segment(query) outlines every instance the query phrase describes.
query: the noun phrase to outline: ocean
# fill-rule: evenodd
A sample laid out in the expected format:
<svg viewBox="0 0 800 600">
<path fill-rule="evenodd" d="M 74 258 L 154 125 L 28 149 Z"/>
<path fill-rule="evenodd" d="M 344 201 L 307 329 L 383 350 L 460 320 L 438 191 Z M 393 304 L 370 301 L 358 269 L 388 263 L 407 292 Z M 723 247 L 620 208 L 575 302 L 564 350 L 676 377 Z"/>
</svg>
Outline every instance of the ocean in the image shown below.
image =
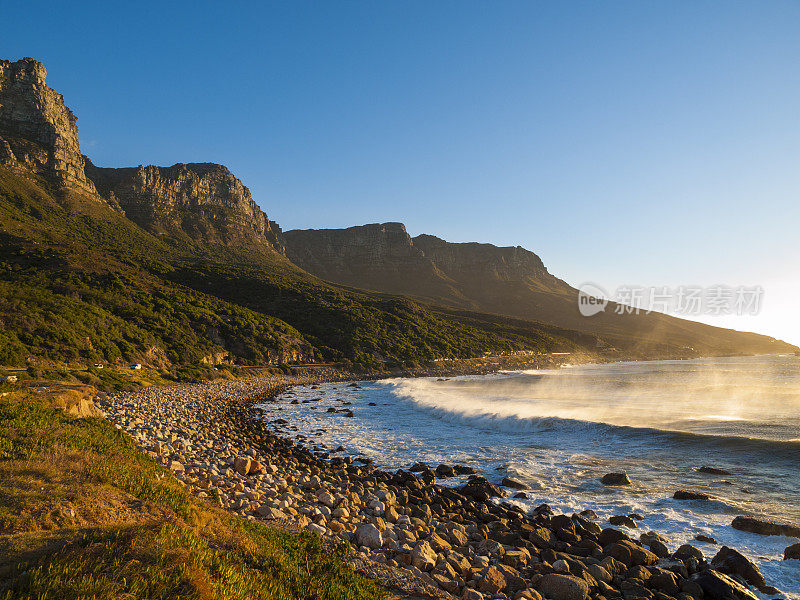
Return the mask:
<svg viewBox="0 0 800 600">
<path fill-rule="evenodd" d="M 440 463 L 469 465 L 496 484 L 505 476 L 527 484 L 529 499 L 511 501 L 529 509 L 546 502 L 557 511 L 570 513 L 592 508 L 605 526 L 610 515 L 638 513 L 644 517 L 631 535 L 653 529 L 669 537 L 673 550 L 687 541 L 701 549 L 709 560 L 720 546 L 693 540 L 702 533 L 745 553 L 759 565 L 767 581 L 794 599 L 800 599 L 800 560 L 782 561 L 784 548 L 800 540 L 736 531 L 729 524 L 739 514 L 800 523 L 800 358 L 788 355 L 578 365 L 549 370 L 534 370 L 449 378 L 402 378 L 360 383 L 359 389 L 341 383 L 291 389 L 279 402 L 263 405 L 269 421 L 281 417 L 298 429 L 287 431 L 307 445 L 331 451 L 342 445 L 346 450 L 333 455 L 372 459 L 376 467 L 391 471 L 423 461 L 434 467 Z M 599 483 L 603 473 L 626 471 L 633 485 L 612 488 Z M 682 501 L 671 498 L 676 490 L 691 490 L 711 495 L 711 500 Z M 731 475 L 708 475 L 695 470 L 703 465 L 726 470 Z M 352 410 L 353 418 L 326 411 L 331 408 Z M 444 485 L 459 485 L 465 478 L 438 480 Z"/>
</svg>

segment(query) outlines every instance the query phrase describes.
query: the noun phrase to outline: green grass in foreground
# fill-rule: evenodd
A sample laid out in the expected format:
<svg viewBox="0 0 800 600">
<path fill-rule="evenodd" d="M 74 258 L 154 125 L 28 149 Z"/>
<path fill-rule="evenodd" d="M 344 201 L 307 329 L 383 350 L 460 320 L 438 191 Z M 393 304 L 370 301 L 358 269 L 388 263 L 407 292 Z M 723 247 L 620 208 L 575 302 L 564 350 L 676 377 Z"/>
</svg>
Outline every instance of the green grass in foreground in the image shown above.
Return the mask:
<svg viewBox="0 0 800 600">
<path fill-rule="evenodd" d="M 0 600 L 34 598 L 38 599 L 117 598 L 281 599 L 285 598 L 342 599 L 380 598 L 385 594 L 376 584 L 352 573 L 336 556 L 323 551 L 320 537 L 311 534 L 293 535 L 242 519 L 191 496 L 153 460 L 137 451 L 131 439 L 102 419 L 76 419 L 32 396 L 19 392 L 0 398 Z"/>
</svg>

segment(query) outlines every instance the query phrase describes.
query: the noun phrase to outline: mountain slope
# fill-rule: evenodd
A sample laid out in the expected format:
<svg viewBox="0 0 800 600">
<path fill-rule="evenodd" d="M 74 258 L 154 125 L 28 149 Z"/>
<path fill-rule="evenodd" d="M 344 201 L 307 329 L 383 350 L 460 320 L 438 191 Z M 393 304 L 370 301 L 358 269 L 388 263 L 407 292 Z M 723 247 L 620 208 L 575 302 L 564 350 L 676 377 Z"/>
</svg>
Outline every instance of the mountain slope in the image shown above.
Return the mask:
<svg viewBox="0 0 800 600">
<path fill-rule="evenodd" d="M 280 230 L 253 201 L 247 188 L 222 165 L 203 164 L 107 169 L 94 166 L 79 153 L 76 120 L 59 95 L 46 85 L 44 67 L 26 58 L 15 63 L 0 62 L 0 147 L 3 151 L 0 182 L 0 364 L 23 365 L 40 359 L 60 362 L 139 361 L 157 365 L 230 362 L 265 364 L 317 360 L 349 360 L 357 367 L 406 364 L 446 357 L 472 357 L 487 351 L 572 350 L 589 341 L 577 333 L 523 323 L 502 325 L 432 310 L 409 300 L 331 286 L 297 267 L 284 256 Z"/>
<path fill-rule="evenodd" d="M 578 312 L 578 291 L 550 273 L 537 255 L 520 247 L 499 247 L 489 244 L 467 243 L 451 243 L 430 235 L 421 235 L 411 238 L 400 222 L 359 226 L 337 230 L 293 230 L 284 233 L 287 256 L 304 269 L 330 281 L 382 292 L 407 295 L 427 301 L 458 308 L 531 320 L 598 335 L 611 345 L 630 351 L 649 353 L 669 347 L 676 351 L 689 347 L 702 354 L 726 354 L 793 351 L 794 347 L 766 336 L 710 326 L 657 313 L 645 314 L 615 314 L 613 302 L 604 312 L 588 318 Z"/>
</svg>

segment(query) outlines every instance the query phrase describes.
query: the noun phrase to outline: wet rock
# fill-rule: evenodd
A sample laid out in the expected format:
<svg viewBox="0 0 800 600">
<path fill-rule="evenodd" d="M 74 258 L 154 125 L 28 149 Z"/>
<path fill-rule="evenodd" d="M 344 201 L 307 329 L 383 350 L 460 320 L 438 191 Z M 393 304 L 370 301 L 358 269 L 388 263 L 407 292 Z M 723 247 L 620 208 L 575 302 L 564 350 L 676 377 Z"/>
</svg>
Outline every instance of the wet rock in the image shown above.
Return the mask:
<svg viewBox="0 0 800 600">
<path fill-rule="evenodd" d="M 700 473 L 718 475 L 731 475 L 731 473 L 725 469 L 717 468 L 709 466 L 703 466 L 696 469 L 697 472 Z"/>
<path fill-rule="evenodd" d="M 781 535 L 800 538 L 800 525 L 789 523 L 781 523 L 742 516 L 737 516 L 732 523 L 732 527 L 738 530 L 765 535 Z"/>
<path fill-rule="evenodd" d="M 455 465 L 454 468 L 456 475 L 471 475 L 476 473 L 476 470 L 472 467 L 460 465 Z"/>
<path fill-rule="evenodd" d="M 453 467 L 449 465 L 444 464 L 440 464 L 435 471 L 435 476 L 438 478 L 449 478 L 455 476 L 455 471 Z"/>
<path fill-rule="evenodd" d="M 409 468 L 409 471 L 413 473 L 420 472 L 428 470 L 430 470 L 430 468 L 426 463 L 422 462 L 417 462 Z"/>
<path fill-rule="evenodd" d="M 518 490 L 528 489 L 526 485 L 516 480 L 506 477 L 501 482 L 502 486 Z"/>
<path fill-rule="evenodd" d="M 711 600 L 757 600 L 757 596 L 746 587 L 725 574 L 712 570 L 705 570 L 695 575 L 691 580 L 702 588 L 704 595 Z"/>
<path fill-rule="evenodd" d="M 613 525 L 629 527 L 630 528 L 636 528 L 638 527 L 636 523 L 633 519 L 626 515 L 615 515 L 609 518 L 609 523 Z"/>
<path fill-rule="evenodd" d="M 584 600 L 588 597 L 589 587 L 585 580 L 571 575 L 551 573 L 543 576 L 536 588 L 542 595 L 551 600 Z"/>
<path fill-rule="evenodd" d="M 468 482 L 458 490 L 463 494 L 480 501 L 486 501 L 493 497 L 503 497 L 504 494 L 502 490 L 489 482 L 485 478 L 477 476 L 472 476 Z"/>
<path fill-rule="evenodd" d="M 721 572 L 730 575 L 737 575 L 741 577 L 750 584 L 756 587 L 760 587 L 766 584 L 765 580 L 757 565 L 739 552 L 724 545 L 713 558 L 710 563 L 712 567 Z"/>
<path fill-rule="evenodd" d="M 710 536 L 708 536 L 704 534 L 697 534 L 694 539 L 701 542 L 712 544 L 718 544 L 717 540 L 714 538 Z"/>
<path fill-rule="evenodd" d="M 590 509 L 585 509 L 579 513 L 580 515 L 581 516 L 587 519 L 594 520 L 598 520 L 599 518 L 596 512 Z"/>
<path fill-rule="evenodd" d="M 706 494 L 689 490 L 678 490 L 673 494 L 673 499 L 680 500 L 709 500 L 710 496 Z"/>
<path fill-rule="evenodd" d="M 800 559 L 800 542 L 795 544 L 791 545 L 785 549 L 784 554 L 784 560 L 795 559 Z"/>
<path fill-rule="evenodd" d="M 518 492 L 513 495 L 513 498 L 518 499 L 528 499 L 529 495 L 524 492 Z"/>
<path fill-rule="evenodd" d="M 603 485 L 614 486 L 631 485 L 631 481 L 625 472 L 619 473 L 609 473 L 604 475 L 600 480 Z"/>
</svg>

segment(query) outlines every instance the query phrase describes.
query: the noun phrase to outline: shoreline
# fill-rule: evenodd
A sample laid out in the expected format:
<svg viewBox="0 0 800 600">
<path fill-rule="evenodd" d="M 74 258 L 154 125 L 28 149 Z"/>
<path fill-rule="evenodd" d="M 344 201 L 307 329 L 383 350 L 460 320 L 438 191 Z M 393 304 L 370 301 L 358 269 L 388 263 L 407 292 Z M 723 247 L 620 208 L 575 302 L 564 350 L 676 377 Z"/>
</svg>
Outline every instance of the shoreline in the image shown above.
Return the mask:
<svg viewBox="0 0 800 600">
<path fill-rule="evenodd" d="M 721 586 L 742 598 L 755 597 L 743 585 L 751 584 L 769 594 L 780 593 L 766 585 L 756 566 L 736 551 L 728 549 L 730 568 L 723 565 L 725 557 L 712 559 L 716 570 L 710 570 L 701 551 L 687 544 L 670 554 L 662 537 L 650 531 L 637 541 L 618 529 L 600 527 L 588 514 L 555 516 L 546 504 L 527 514 L 517 507 L 502 504 L 502 491 L 481 477 L 474 477 L 462 491 L 442 487 L 405 472 L 391 474 L 341 458 L 325 459 L 291 439 L 270 432 L 254 406 L 271 401 L 291 386 L 376 379 L 373 373 L 362 378 L 333 369 L 311 369 L 307 374 L 150 388 L 110 395 L 100 405 L 110 420 L 133 435 L 142 450 L 161 462 L 198 497 L 212 500 L 244 517 L 293 531 L 312 530 L 330 542 L 351 541 L 356 550 L 343 557 L 354 569 L 400 593 L 431 597 L 496 598 L 570 600 L 592 598 L 715 598 L 710 589 Z M 426 370 L 425 376 L 454 376 L 462 373 Z M 750 574 L 742 582 L 740 570 Z M 410 376 L 391 373 L 383 377 Z"/>
</svg>

